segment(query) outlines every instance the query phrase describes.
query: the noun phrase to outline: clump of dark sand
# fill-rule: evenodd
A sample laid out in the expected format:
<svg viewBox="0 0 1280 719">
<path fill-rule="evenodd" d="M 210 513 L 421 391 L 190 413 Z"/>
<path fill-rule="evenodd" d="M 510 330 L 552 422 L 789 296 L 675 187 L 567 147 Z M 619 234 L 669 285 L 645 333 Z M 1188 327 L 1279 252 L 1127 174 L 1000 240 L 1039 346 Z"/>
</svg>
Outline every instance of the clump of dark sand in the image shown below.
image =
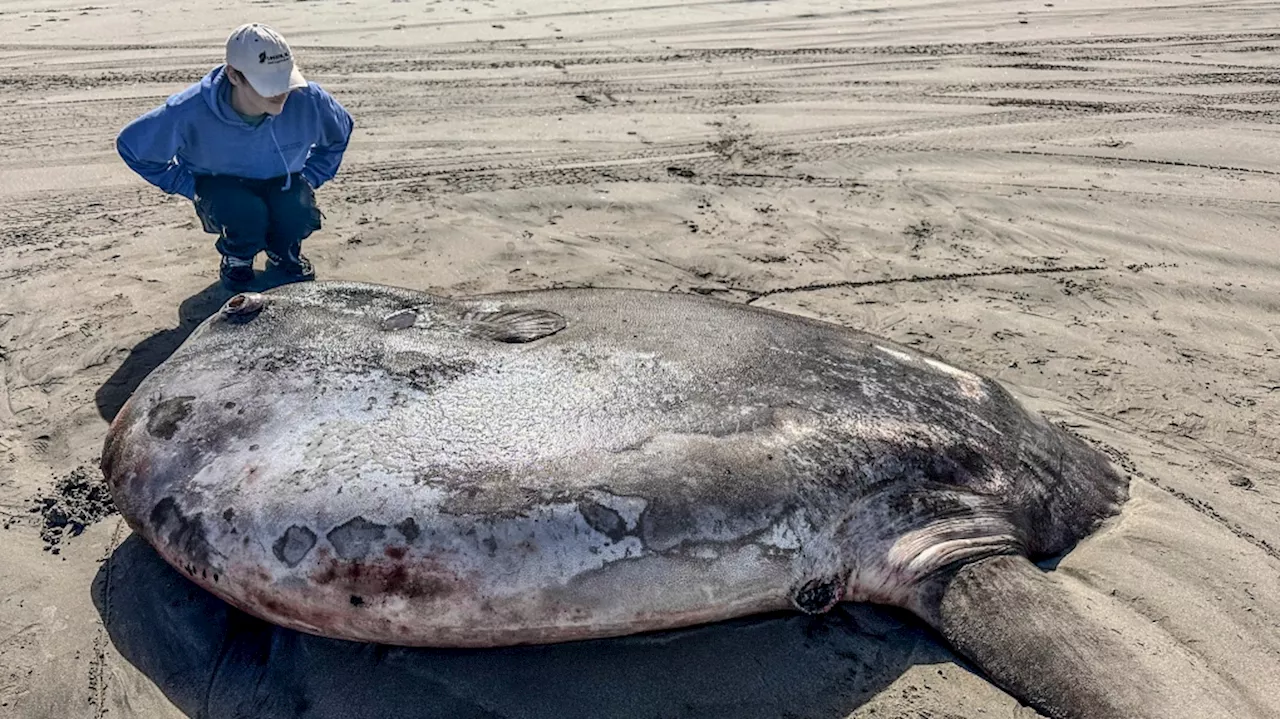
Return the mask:
<svg viewBox="0 0 1280 719">
<path fill-rule="evenodd" d="M 59 545 L 65 538 L 81 534 L 85 528 L 116 511 L 107 486 L 97 473 L 82 465 L 57 481 L 50 495 L 39 497 L 31 511 L 40 513 L 42 518 L 41 538 L 46 542 L 45 550 L 55 554 L 60 553 Z"/>
</svg>

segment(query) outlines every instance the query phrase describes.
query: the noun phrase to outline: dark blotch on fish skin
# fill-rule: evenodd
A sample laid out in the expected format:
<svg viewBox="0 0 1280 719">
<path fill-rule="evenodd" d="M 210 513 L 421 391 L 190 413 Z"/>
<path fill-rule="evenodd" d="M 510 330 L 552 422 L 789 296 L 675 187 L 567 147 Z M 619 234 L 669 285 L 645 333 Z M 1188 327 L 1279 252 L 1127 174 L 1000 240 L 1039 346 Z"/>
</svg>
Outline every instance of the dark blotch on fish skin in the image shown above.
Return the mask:
<svg viewBox="0 0 1280 719">
<path fill-rule="evenodd" d="M 398 564 L 388 567 L 378 567 L 374 574 L 374 578 L 382 580 L 384 588 L 388 593 L 401 595 L 410 598 L 446 596 L 453 591 L 450 584 L 439 577 L 411 575 L 403 564 Z"/>
<path fill-rule="evenodd" d="M 612 541 L 617 542 L 627 535 L 625 522 L 619 513 L 612 509 L 591 501 L 584 501 L 579 503 L 579 509 L 587 524 L 597 531 L 609 537 Z"/>
<path fill-rule="evenodd" d="M 148 412 L 147 426 L 148 432 L 153 436 L 168 440 L 172 438 L 181 424 L 191 413 L 191 402 L 196 398 L 193 396 L 180 396 L 161 401 Z"/>
<path fill-rule="evenodd" d="M 395 527 L 405 538 L 410 543 L 414 542 L 421 532 L 414 518 L 410 517 L 395 525 Z"/>
<path fill-rule="evenodd" d="M 381 359 L 381 366 L 393 376 L 422 391 L 431 391 L 439 388 L 476 371 L 478 364 L 468 359 L 445 358 L 414 351 L 402 351 L 389 354 Z"/>
<path fill-rule="evenodd" d="M 363 606 L 365 602 L 363 598 L 357 595 L 351 595 L 349 600 L 351 605 L 355 607 Z"/>
<path fill-rule="evenodd" d="M 213 551 L 208 541 L 201 514 L 189 517 L 184 514 L 173 497 L 166 497 L 156 504 L 150 514 L 149 519 L 156 536 L 167 542 L 174 550 L 203 565 L 207 565 Z"/>
<path fill-rule="evenodd" d="M 810 614 L 821 614 L 827 612 L 838 604 L 843 597 L 843 581 L 836 577 L 824 577 L 808 581 L 793 591 L 791 599 L 793 603 L 800 611 Z"/>
<path fill-rule="evenodd" d="M 354 560 L 361 559 L 368 555 L 372 543 L 383 540 L 385 536 L 387 526 L 370 522 L 362 517 L 358 516 L 332 530 L 326 535 L 339 557 L 346 560 Z"/>
<path fill-rule="evenodd" d="M 446 597 L 454 591 L 453 583 L 445 577 L 419 571 L 411 571 L 412 567 L 400 562 L 390 562 L 383 560 L 367 563 L 333 560 L 310 575 L 312 581 L 319 586 L 330 586 L 355 596 L 363 597 L 393 594 L 412 599 Z"/>
<path fill-rule="evenodd" d="M 277 539 L 273 546 L 273 552 L 276 558 L 291 568 L 296 567 L 317 542 L 317 535 L 308 527 L 294 525 L 289 527 L 283 535 Z"/>
</svg>

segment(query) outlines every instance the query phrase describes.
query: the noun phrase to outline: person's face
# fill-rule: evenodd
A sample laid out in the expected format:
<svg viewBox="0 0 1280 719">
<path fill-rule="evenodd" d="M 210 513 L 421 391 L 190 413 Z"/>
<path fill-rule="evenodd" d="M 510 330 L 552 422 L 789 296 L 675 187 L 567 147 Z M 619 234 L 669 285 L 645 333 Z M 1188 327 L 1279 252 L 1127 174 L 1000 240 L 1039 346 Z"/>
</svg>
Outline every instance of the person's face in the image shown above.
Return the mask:
<svg viewBox="0 0 1280 719">
<path fill-rule="evenodd" d="M 288 96 L 288 92 L 268 97 L 259 94 L 239 71 L 232 68 L 228 71 L 228 76 L 239 96 L 237 100 L 242 110 L 247 114 L 262 114 L 279 115 L 282 111 Z"/>
</svg>

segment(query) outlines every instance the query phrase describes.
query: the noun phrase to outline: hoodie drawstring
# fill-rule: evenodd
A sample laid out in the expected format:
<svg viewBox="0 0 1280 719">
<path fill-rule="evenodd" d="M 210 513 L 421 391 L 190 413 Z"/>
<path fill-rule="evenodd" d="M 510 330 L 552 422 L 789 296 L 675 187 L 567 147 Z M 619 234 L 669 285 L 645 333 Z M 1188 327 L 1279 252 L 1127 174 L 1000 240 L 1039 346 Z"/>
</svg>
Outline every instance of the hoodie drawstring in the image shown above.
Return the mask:
<svg viewBox="0 0 1280 719">
<path fill-rule="evenodd" d="M 280 147 L 277 139 L 274 133 L 274 126 L 269 126 L 268 128 L 277 152 L 285 166 L 286 172 L 286 181 L 281 190 L 290 190 L 292 178 L 287 159 L 284 155 Z"/>
</svg>

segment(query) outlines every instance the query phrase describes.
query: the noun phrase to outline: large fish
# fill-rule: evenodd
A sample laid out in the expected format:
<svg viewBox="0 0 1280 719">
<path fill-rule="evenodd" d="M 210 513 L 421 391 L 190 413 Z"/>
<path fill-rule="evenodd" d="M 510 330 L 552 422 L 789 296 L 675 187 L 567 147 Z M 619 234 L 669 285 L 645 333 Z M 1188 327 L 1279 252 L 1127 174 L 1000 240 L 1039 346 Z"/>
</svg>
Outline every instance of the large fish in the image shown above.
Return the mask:
<svg viewBox="0 0 1280 719">
<path fill-rule="evenodd" d="M 378 285 L 321 281 L 235 296 L 142 383 L 110 427 L 102 463 L 116 502 L 131 527 L 192 580 L 238 608 L 280 625 L 324 636 L 401 645 L 488 647 L 624 635 L 789 608 L 819 614 L 846 600 L 907 608 L 1009 692 L 1055 718 L 1213 716 L 1207 693 L 1144 666 L 1141 648 L 1097 625 L 1029 560 L 1060 554 L 1119 511 L 1128 484 L 1097 451 L 1022 407 L 1000 384 L 893 342 L 825 322 L 701 297 L 628 290 L 554 290 L 452 299 Z"/>
</svg>

